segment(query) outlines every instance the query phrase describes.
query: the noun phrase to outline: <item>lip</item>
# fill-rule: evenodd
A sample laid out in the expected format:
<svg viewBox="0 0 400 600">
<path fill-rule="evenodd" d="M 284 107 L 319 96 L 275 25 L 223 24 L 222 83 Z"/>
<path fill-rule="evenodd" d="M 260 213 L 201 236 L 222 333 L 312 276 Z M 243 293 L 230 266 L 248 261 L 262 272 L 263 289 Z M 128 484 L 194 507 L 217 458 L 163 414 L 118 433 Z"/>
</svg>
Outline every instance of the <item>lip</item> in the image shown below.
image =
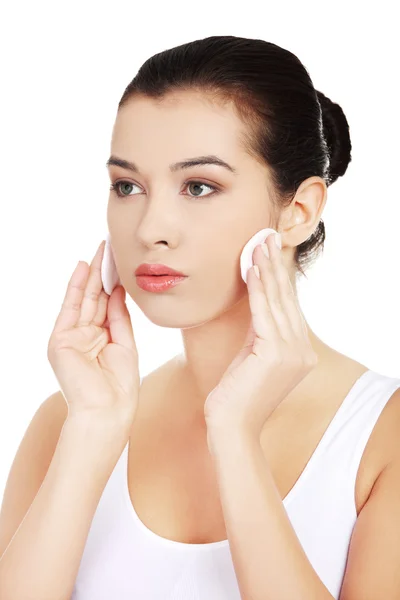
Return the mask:
<svg viewBox="0 0 400 600">
<path fill-rule="evenodd" d="M 180 277 L 186 277 L 186 275 L 167 266 L 163 264 L 155 263 L 143 263 L 136 269 L 135 274 L 137 276 L 143 275 L 152 276 L 157 276 L 168 275 Z"/>
<path fill-rule="evenodd" d="M 166 275 L 157 276 L 153 275 L 138 275 L 136 278 L 137 285 L 142 289 L 146 291 L 151 292 L 161 293 L 166 291 L 176 286 L 180 283 L 185 281 L 187 277 L 186 276 Z"/>
</svg>

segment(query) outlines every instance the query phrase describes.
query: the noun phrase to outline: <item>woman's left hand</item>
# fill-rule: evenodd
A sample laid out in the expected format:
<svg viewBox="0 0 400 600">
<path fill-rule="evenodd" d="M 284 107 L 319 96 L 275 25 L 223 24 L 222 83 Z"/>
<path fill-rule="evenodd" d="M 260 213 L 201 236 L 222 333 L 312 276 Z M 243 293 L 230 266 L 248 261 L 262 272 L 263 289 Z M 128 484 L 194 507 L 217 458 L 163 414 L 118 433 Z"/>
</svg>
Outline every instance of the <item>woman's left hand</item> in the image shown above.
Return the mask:
<svg viewBox="0 0 400 600">
<path fill-rule="evenodd" d="M 253 266 L 247 273 L 247 282 L 252 319 L 244 346 L 225 372 L 218 384 L 207 397 L 204 407 L 204 413 L 207 426 L 207 436 L 209 448 L 214 435 L 239 430 L 259 438 L 266 420 L 292 389 L 316 366 L 318 359 L 311 345 L 305 322 L 300 311 L 287 270 L 283 262 L 281 252 L 274 239 L 275 234 L 270 234 L 266 241 L 270 258 L 266 257 L 258 244 L 253 253 L 253 262 L 259 267 L 260 279 L 256 276 Z"/>
</svg>

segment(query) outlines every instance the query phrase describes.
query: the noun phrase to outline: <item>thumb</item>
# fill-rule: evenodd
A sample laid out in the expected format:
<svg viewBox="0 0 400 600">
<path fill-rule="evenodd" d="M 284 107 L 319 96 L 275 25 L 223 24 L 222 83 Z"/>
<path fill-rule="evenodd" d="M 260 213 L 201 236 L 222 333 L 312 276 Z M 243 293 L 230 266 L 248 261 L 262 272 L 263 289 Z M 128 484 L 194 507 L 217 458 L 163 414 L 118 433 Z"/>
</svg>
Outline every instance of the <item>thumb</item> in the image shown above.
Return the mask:
<svg viewBox="0 0 400 600">
<path fill-rule="evenodd" d="M 130 315 L 125 302 L 126 296 L 126 291 L 124 287 L 119 284 L 112 292 L 109 299 L 107 311 L 107 317 L 109 324 L 109 329 L 111 337 L 111 341 L 132 350 L 136 351 L 136 347 Z"/>
</svg>

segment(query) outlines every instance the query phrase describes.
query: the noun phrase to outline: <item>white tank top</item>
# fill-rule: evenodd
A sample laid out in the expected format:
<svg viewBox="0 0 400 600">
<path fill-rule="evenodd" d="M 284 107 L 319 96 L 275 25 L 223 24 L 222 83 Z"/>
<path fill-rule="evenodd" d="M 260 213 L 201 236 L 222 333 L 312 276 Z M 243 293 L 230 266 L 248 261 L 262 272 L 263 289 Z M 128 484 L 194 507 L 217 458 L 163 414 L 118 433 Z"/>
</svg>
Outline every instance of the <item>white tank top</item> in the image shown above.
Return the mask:
<svg viewBox="0 0 400 600">
<path fill-rule="evenodd" d="M 127 471 L 128 443 L 120 457 L 105 487 L 93 518 L 80 564 L 71 600 L 241 600 L 228 540 L 202 544 L 188 544 L 160 537 L 144 525 L 136 514 L 129 495 Z M 299 478 L 283 501 L 286 511 L 307 556 L 318 575 L 335 599 L 339 598 L 352 531 L 356 521 L 355 486 L 358 468 L 369 437 L 384 407 L 396 389 L 400 387 L 400 378 L 389 377 L 368 369 L 355 383 L 340 406 Z"/>
</svg>

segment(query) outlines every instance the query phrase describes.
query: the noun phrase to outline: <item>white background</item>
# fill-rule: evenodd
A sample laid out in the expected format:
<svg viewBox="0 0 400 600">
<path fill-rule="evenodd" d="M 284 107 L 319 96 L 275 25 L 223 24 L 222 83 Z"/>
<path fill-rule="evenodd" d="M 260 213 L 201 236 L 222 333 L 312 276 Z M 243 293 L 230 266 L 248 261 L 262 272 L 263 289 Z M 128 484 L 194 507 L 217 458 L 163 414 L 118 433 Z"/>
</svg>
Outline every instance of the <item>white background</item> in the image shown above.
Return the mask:
<svg viewBox="0 0 400 600">
<path fill-rule="evenodd" d="M 1 99 L 0 115 L 1 123 L 1 311 L 0 494 L 4 489 L 11 464 L 29 422 L 44 399 L 60 388 L 47 359 L 47 344 L 72 272 L 79 259 L 89 262 L 101 240 L 105 238 L 109 181 L 105 165 L 110 153 L 111 133 L 119 98 L 146 58 L 167 48 L 210 35 L 233 35 L 268 40 L 295 53 L 307 68 L 316 88 L 342 106 L 350 125 L 353 159 L 346 174 L 328 189 L 328 202 L 323 215 L 327 234 L 324 253 L 298 289 L 306 319 L 315 333 L 333 348 L 386 375 L 400 377 L 400 333 L 398 280 L 399 172 L 398 64 L 399 50 L 396 3 L 328 3 L 208 2 L 193 3 L 85 2 L 36 2 L 5 2 L 0 15 Z M 132 318 L 143 376 L 182 350 L 180 330 L 162 328 L 151 324 L 128 295 L 127 304 Z"/>
</svg>

